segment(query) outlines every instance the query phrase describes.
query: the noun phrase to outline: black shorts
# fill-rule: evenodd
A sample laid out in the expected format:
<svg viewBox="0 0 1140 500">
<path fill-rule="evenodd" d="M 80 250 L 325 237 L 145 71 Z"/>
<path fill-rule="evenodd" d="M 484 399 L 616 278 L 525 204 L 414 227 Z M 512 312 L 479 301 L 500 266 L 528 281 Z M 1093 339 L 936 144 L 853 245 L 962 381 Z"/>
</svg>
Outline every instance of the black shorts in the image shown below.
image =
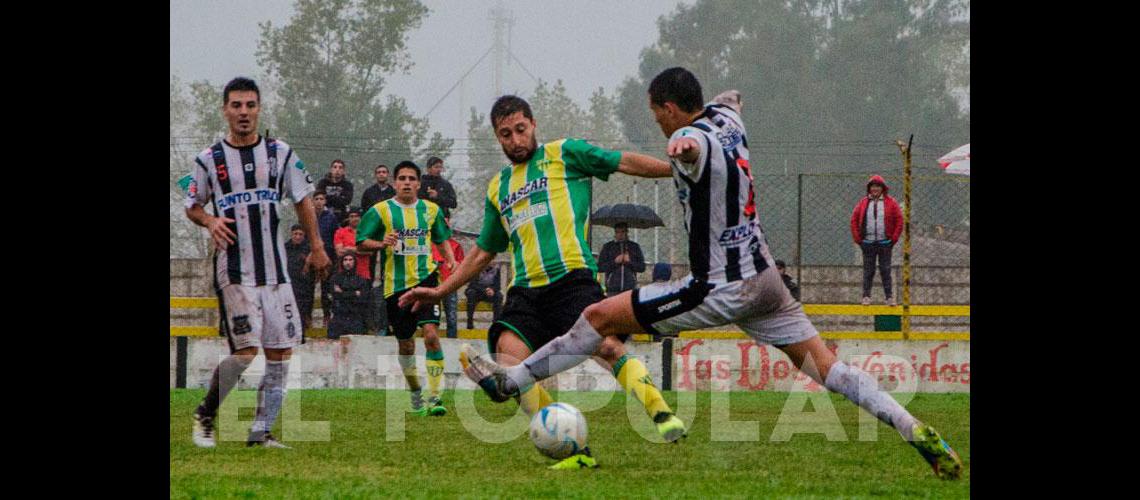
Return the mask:
<svg viewBox="0 0 1140 500">
<path fill-rule="evenodd" d="M 438 303 L 427 306 L 422 306 L 420 310 L 415 312 L 411 312 L 411 306 L 402 309 L 398 307 L 398 299 L 411 288 L 394 293 L 385 299 L 388 323 L 387 335 L 393 335 L 400 340 L 405 340 L 413 337 L 417 328 L 424 324 L 433 323 L 438 325 L 440 321 L 440 307 Z M 429 277 L 415 286 L 432 287 L 438 286 L 438 273 L 432 273 Z M 382 288 L 378 288 L 376 293 L 382 293 Z"/>
<path fill-rule="evenodd" d="M 587 306 L 605 298 L 601 288 L 589 270 L 578 269 L 568 273 L 553 283 L 538 288 L 512 287 L 508 292 L 505 304 L 498 318 L 488 330 L 488 342 L 489 352 L 497 352 L 497 343 L 502 330 L 511 330 L 520 337 L 533 352 L 570 329 Z"/>
</svg>

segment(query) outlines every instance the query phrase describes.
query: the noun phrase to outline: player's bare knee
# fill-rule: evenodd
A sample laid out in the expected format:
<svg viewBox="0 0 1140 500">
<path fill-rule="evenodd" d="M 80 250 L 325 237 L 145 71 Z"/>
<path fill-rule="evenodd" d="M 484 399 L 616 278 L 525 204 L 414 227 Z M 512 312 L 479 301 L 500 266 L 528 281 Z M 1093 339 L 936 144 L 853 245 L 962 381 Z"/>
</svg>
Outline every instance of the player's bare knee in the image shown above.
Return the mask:
<svg viewBox="0 0 1140 500">
<path fill-rule="evenodd" d="M 624 344 L 615 337 L 606 337 L 600 345 L 595 353 L 595 355 L 613 366 L 621 356 L 626 354 Z"/>
<path fill-rule="evenodd" d="M 401 355 L 415 355 L 415 348 L 414 339 L 408 339 L 406 340 L 398 340 L 398 353 Z"/>
<path fill-rule="evenodd" d="M 582 314 L 600 335 L 608 335 L 614 333 L 609 331 L 612 329 L 612 323 L 608 318 L 605 305 L 602 303 L 594 303 L 587 307 Z"/>
<path fill-rule="evenodd" d="M 265 352 L 267 360 L 276 361 L 280 361 L 287 360 L 291 357 L 292 351 L 291 347 L 286 349 L 266 349 Z"/>
<path fill-rule="evenodd" d="M 233 352 L 232 355 L 236 357 L 244 363 L 242 364 L 249 365 L 258 354 L 260 350 L 256 347 L 248 347 Z"/>
<path fill-rule="evenodd" d="M 439 350 L 441 349 L 438 332 L 434 330 L 425 330 L 423 338 L 425 349 L 435 351 Z"/>
</svg>

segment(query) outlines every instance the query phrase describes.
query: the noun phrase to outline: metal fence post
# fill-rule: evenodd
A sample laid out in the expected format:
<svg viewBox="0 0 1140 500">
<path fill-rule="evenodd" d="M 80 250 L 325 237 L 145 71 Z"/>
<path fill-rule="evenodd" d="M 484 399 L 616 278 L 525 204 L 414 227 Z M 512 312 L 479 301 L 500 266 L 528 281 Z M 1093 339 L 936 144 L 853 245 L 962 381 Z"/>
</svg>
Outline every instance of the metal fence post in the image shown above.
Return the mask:
<svg viewBox="0 0 1140 500">
<path fill-rule="evenodd" d="M 911 241 L 910 215 L 911 211 L 911 190 L 912 186 L 911 171 L 911 147 L 913 143 L 913 134 L 911 134 L 905 146 L 900 139 L 897 143 L 904 157 L 904 226 L 903 239 L 904 237 L 902 275 L 902 301 L 903 311 L 901 328 L 904 340 L 909 340 L 910 326 L 910 285 L 911 267 L 910 263 Z"/>
<path fill-rule="evenodd" d="M 797 225 L 796 248 L 796 280 L 802 291 L 803 286 L 802 275 L 802 250 L 803 252 L 802 237 L 803 199 L 803 181 L 804 173 L 797 174 Z"/>
</svg>

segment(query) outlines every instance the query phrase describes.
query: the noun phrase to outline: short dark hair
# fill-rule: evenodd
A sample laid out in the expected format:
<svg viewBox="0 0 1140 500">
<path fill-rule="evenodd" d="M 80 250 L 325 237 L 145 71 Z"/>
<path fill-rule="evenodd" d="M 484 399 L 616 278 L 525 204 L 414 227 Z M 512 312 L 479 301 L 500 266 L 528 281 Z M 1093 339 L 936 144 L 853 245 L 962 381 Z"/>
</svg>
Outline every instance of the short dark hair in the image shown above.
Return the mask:
<svg viewBox="0 0 1140 500">
<path fill-rule="evenodd" d="M 681 67 L 673 67 L 663 71 L 654 78 L 650 84 L 648 91 L 651 103 L 657 106 L 662 106 L 667 102 L 674 102 L 682 111 L 693 112 L 702 108 L 704 104 L 701 87 L 694 74 Z"/>
<path fill-rule="evenodd" d="M 313 195 L 314 197 L 318 195 L 327 197 L 327 192 L 322 189 L 318 189 L 314 191 Z"/>
<path fill-rule="evenodd" d="M 421 176 L 420 168 L 413 162 L 409 160 L 405 160 L 397 164 L 393 173 L 393 177 L 398 177 L 400 171 L 404 169 L 410 169 L 414 171 L 418 180 Z"/>
<path fill-rule="evenodd" d="M 615 230 L 620 229 L 624 229 L 628 230 L 630 228 L 629 227 L 628 223 L 624 222 L 618 222 L 613 226 Z"/>
<path fill-rule="evenodd" d="M 426 167 L 429 168 L 435 165 L 443 162 L 444 161 L 440 158 L 436 156 L 432 156 L 427 160 L 426 165 Z"/>
<path fill-rule="evenodd" d="M 529 104 L 522 98 L 512 95 L 505 95 L 498 98 L 493 105 L 491 110 L 490 117 L 492 128 L 496 127 L 498 121 L 511 115 L 517 112 L 522 112 L 524 117 L 533 120 L 533 115 Z"/>
<path fill-rule="evenodd" d="M 226 84 L 223 91 L 223 105 L 228 104 L 228 94 L 233 91 L 254 91 L 258 96 L 258 100 L 260 100 L 260 92 L 258 87 L 253 80 L 245 77 L 236 77 Z"/>
<path fill-rule="evenodd" d="M 777 259 L 776 261 L 775 259 L 775 264 L 777 268 L 787 268 L 786 263 L 782 260 Z"/>
<path fill-rule="evenodd" d="M 332 165 L 339 163 L 343 166 L 346 166 L 345 162 L 342 160 L 338 158 L 336 159 L 334 159 L 330 164 L 330 169 Z"/>
<path fill-rule="evenodd" d="M 291 232 L 293 231 L 302 230 L 303 232 L 303 227 L 299 224 L 293 224 L 290 230 Z"/>
<path fill-rule="evenodd" d="M 378 171 L 382 168 L 386 170 L 389 170 L 389 167 L 387 165 L 383 164 L 380 164 L 375 167 L 374 172 Z"/>
</svg>

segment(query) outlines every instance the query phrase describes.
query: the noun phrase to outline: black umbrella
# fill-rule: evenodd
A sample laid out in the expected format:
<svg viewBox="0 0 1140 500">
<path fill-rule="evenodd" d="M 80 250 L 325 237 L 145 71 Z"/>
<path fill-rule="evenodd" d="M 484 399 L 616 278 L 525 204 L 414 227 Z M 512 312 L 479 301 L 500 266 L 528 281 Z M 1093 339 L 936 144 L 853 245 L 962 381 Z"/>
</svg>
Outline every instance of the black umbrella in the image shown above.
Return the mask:
<svg viewBox="0 0 1140 500">
<path fill-rule="evenodd" d="M 592 214 L 591 219 L 592 224 L 612 227 L 619 223 L 626 223 L 630 228 L 641 229 L 665 226 L 661 218 L 649 207 L 641 205 L 622 203 L 613 205 L 608 205 L 601 207 Z"/>
</svg>

